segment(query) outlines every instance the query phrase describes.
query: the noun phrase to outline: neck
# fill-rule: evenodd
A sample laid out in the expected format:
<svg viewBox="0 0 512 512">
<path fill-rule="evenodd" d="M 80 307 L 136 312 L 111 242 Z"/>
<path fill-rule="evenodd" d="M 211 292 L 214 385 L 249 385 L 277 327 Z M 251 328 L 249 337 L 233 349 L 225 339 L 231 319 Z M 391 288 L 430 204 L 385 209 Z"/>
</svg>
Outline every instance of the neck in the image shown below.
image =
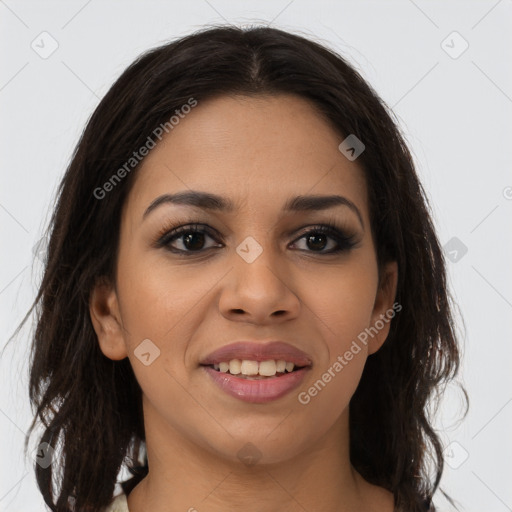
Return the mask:
<svg viewBox="0 0 512 512">
<path fill-rule="evenodd" d="M 240 460 L 232 461 L 195 444 L 167 423 L 153 415 L 150 404 L 145 404 L 146 443 L 149 469 L 148 475 L 135 487 L 128 497 L 129 512 L 141 512 L 148 509 L 154 512 L 203 512 L 225 512 L 228 503 L 230 510 L 238 509 L 247 512 L 294 512 L 313 509 L 318 512 L 343 512 L 370 509 L 366 491 L 369 486 L 351 466 L 349 456 L 348 411 L 315 443 L 290 458 L 271 463 L 246 464 Z"/>
</svg>

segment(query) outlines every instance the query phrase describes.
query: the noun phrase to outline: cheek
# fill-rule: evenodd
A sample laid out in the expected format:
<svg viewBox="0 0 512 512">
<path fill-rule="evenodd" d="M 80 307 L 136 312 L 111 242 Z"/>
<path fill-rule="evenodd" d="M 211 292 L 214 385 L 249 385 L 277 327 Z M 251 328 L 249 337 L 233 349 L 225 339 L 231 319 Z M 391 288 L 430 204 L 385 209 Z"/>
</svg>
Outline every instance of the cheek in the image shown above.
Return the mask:
<svg viewBox="0 0 512 512">
<path fill-rule="evenodd" d="M 146 338 L 154 339 L 159 346 L 169 345 L 169 339 L 178 339 L 178 345 L 173 344 L 174 350 L 180 346 L 180 340 L 185 340 L 185 331 L 190 328 L 194 321 L 198 323 L 197 317 L 214 286 L 222 277 L 223 273 L 211 267 L 206 272 L 197 266 L 177 265 L 167 261 L 161 254 L 153 255 L 143 251 L 132 251 L 120 257 L 118 269 L 119 296 L 122 297 L 121 309 L 124 323 L 129 336 L 130 345 Z"/>
<path fill-rule="evenodd" d="M 315 276 L 315 282 L 310 285 L 312 289 L 305 294 L 309 298 L 306 304 L 316 317 L 316 324 L 322 328 L 330 355 L 330 359 L 344 353 L 355 338 L 369 326 L 376 296 L 378 275 L 375 260 L 362 254 L 346 265 L 333 268 L 330 272 Z"/>
<path fill-rule="evenodd" d="M 303 394 L 298 396 L 298 402 L 310 410 L 311 416 L 317 420 L 327 428 L 347 406 L 359 383 L 369 350 L 365 341 L 365 330 L 370 324 L 376 292 L 378 276 L 376 264 L 373 259 L 363 255 L 345 266 L 338 267 L 325 276 L 316 276 L 316 291 L 307 293 L 311 298 L 308 307 L 314 314 L 312 318 L 323 341 L 325 350 L 318 350 L 319 359 L 312 375 L 307 384 L 299 391 Z"/>
<path fill-rule="evenodd" d="M 198 276 L 197 269 L 194 277 L 189 269 L 181 271 L 164 264 L 142 265 L 142 258 L 140 262 L 134 261 L 119 270 L 125 273 L 119 295 L 123 297 L 122 314 L 126 330 L 126 341 L 130 362 L 147 404 L 147 409 L 154 422 L 155 417 L 162 416 L 166 422 L 186 437 L 193 435 L 187 431 L 192 423 L 200 425 L 215 433 L 218 427 L 201 406 L 200 390 L 195 389 L 186 365 L 187 348 L 197 329 L 206 316 L 204 305 L 207 301 L 207 295 L 219 278 L 211 274 Z M 176 415 L 176 411 L 188 411 L 183 415 Z M 149 353 L 148 358 L 142 356 Z"/>
<path fill-rule="evenodd" d="M 173 401 L 182 401 L 182 405 L 190 410 L 193 401 L 187 393 L 183 394 L 183 390 L 191 388 L 189 371 L 190 367 L 188 352 L 190 341 L 197 337 L 198 326 L 205 322 L 209 315 L 210 296 L 226 271 L 211 266 L 206 270 L 200 270 L 198 266 L 172 265 L 159 255 L 155 258 L 142 253 L 129 252 L 120 259 L 118 270 L 119 296 L 122 297 L 121 312 L 125 329 L 125 340 L 130 361 L 137 379 L 144 393 L 152 403 L 168 406 L 170 395 Z"/>
<path fill-rule="evenodd" d="M 343 364 L 336 360 L 323 368 L 316 368 L 315 374 L 305 387 L 299 390 L 297 397 L 297 416 L 300 420 L 304 430 L 315 433 L 315 437 L 319 438 L 333 428 L 343 428 L 342 424 L 348 416 L 349 404 L 359 383 L 366 359 L 366 353 L 362 350 L 349 361 Z"/>
<path fill-rule="evenodd" d="M 213 444 L 224 445 L 236 456 L 236 451 L 240 446 L 230 447 L 231 436 L 227 435 L 229 427 L 229 421 L 219 416 L 217 411 L 212 410 L 206 397 L 202 395 L 202 390 L 193 384 L 186 376 L 177 372 L 174 363 L 166 356 L 161 356 L 150 366 L 144 367 L 137 361 L 131 362 L 138 382 L 143 392 L 145 423 L 146 433 L 149 428 L 167 432 L 170 426 L 173 431 L 180 434 L 182 439 L 187 439 L 211 452 L 212 440 L 216 440 Z"/>
</svg>

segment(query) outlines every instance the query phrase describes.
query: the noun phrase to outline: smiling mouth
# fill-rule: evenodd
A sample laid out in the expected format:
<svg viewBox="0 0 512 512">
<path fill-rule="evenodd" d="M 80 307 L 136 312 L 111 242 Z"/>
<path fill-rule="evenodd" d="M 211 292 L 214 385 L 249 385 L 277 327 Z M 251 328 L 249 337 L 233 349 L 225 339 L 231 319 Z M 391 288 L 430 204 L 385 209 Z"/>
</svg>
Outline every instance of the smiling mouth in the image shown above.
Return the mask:
<svg viewBox="0 0 512 512">
<path fill-rule="evenodd" d="M 284 360 L 266 360 L 262 361 L 231 359 L 233 360 L 203 366 L 211 368 L 217 372 L 248 380 L 262 380 L 280 377 L 299 370 L 306 366 L 297 366 L 292 362 L 288 362 Z"/>
</svg>

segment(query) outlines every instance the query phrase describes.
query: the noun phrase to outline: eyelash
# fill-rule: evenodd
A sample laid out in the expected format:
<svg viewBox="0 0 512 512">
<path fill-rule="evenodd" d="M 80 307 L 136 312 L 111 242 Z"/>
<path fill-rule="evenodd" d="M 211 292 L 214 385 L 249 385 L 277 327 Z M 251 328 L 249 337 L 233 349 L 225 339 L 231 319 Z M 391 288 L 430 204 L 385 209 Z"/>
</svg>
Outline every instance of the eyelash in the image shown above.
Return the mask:
<svg viewBox="0 0 512 512">
<path fill-rule="evenodd" d="M 165 227 L 157 236 L 155 244 L 156 248 L 164 248 L 170 252 L 182 255 L 197 255 L 215 247 L 195 251 L 178 249 L 170 247 L 170 243 L 188 234 L 204 233 L 216 241 L 216 235 L 210 227 L 204 224 L 195 223 L 175 227 Z M 346 235 L 344 231 L 336 226 L 337 225 L 329 221 L 328 222 L 314 226 L 293 241 L 293 244 L 312 234 L 324 234 L 336 241 L 337 247 L 326 252 L 309 250 L 304 252 L 322 255 L 331 255 L 349 251 L 354 248 L 357 244 L 355 235 Z"/>
</svg>

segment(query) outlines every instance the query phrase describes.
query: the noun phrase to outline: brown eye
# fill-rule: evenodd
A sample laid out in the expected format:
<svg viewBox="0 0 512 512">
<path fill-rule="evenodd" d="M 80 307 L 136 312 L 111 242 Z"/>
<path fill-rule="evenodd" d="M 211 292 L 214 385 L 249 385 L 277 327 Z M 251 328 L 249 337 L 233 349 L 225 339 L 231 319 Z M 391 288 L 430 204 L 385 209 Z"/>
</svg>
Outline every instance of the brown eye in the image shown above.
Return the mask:
<svg viewBox="0 0 512 512">
<path fill-rule="evenodd" d="M 356 244 L 355 239 L 355 235 L 348 236 L 344 232 L 332 225 L 321 225 L 308 231 L 295 241 L 294 246 L 300 240 L 305 240 L 306 249 L 300 249 L 309 252 L 315 252 L 321 254 L 333 254 L 352 249 Z M 329 245 L 330 246 L 329 250 L 325 250 Z"/>
<path fill-rule="evenodd" d="M 316 233 L 307 235 L 306 242 L 309 248 L 315 251 L 320 250 L 326 249 L 325 248 L 328 243 L 328 238 L 325 234 L 321 233 Z"/>
<path fill-rule="evenodd" d="M 177 254 L 184 255 L 200 254 L 209 249 L 224 247 L 218 241 L 218 237 L 208 225 L 194 224 L 181 226 L 167 231 L 156 241 L 156 246 Z M 348 251 L 357 245 L 354 235 L 348 235 L 334 225 L 324 224 L 310 229 L 304 233 L 291 244 L 292 248 L 297 248 L 301 251 L 321 255 L 327 255 L 336 254 L 344 251 Z M 304 241 L 302 247 L 297 247 L 299 241 Z M 208 245 L 208 238 L 215 243 Z"/>
<path fill-rule="evenodd" d="M 205 241 L 205 234 L 201 232 L 195 232 L 181 235 L 183 245 L 187 250 L 191 250 L 193 251 L 202 249 L 204 245 Z"/>
<path fill-rule="evenodd" d="M 212 247 L 219 247 L 219 245 L 210 245 L 210 247 L 205 247 L 206 241 L 209 238 L 216 241 L 210 230 L 204 227 L 200 228 L 198 224 L 191 226 L 182 226 L 167 233 L 158 240 L 157 245 L 160 247 L 164 247 L 172 252 L 185 253 L 201 252 Z"/>
</svg>

